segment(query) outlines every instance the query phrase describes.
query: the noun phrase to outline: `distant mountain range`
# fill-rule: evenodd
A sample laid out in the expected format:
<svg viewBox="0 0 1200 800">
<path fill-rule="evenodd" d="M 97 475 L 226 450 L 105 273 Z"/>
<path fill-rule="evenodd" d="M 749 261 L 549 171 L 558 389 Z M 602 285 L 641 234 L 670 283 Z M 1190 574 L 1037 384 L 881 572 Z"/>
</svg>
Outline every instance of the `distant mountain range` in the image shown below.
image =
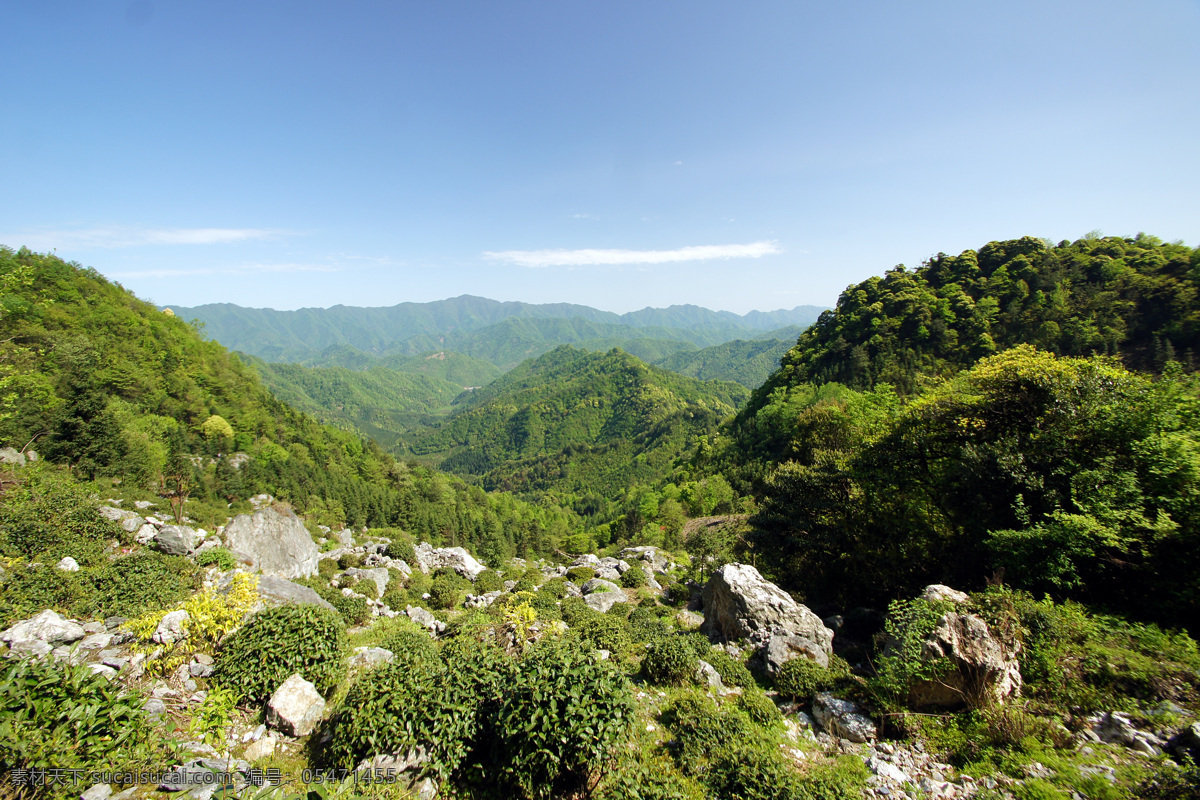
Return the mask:
<svg viewBox="0 0 1200 800">
<path fill-rule="evenodd" d="M 567 342 L 591 350 L 606 350 L 617 345 L 651 362 L 679 352 L 719 345 L 737 339 L 775 338 L 772 331 L 808 327 L 825 308 L 801 305 L 789 310 L 755 311 L 742 315 L 684 304 L 662 309 L 648 308 L 620 315 L 581 305 L 504 302 L 465 295 L 428 303 L 403 303 L 389 307 L 353 307 L 311 308 L 288 311 L 246 308 L 231 304 L 212 304 L 194 307 L 170 307 L 180 318 L 202 322 L 207 335 L 229 348 L 273 362 L 289 362 L 360 369 L 381 365 L 376 359 L 406 358 L 444 350 L 470 355 L 506 370 Z"/>
</svg>

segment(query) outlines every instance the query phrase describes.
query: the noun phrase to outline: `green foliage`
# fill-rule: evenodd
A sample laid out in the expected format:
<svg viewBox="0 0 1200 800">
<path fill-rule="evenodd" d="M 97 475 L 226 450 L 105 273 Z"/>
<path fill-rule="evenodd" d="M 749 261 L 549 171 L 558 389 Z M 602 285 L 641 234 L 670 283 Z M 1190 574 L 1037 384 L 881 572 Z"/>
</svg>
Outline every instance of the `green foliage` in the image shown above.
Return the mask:
<svg viewBox="0 0 1200 800">
<path fill-rule="evenodd" d="M 645 572 L 640 565 L 634 564 L 626 572 L 621 575 L 620 583 L 623 588 L 639 588 L 647 585 L 648 580 Z"/>
<path fill-rule="evenodd" d="M 645 746 L 634 748 L 620 759 L 614 771 L 607 779 L 598 796 L 602 800 L 705 800 L 706 796 L 703 785 L 683 774 L 668 756 L 650 753 Z"/>
<path fill-rule="evenodd" d="M 339 568 L 343 570 L 354 568 L 361 568 L 364 563 L 364 558 L 362 554 L 350 553 L 345 553 L 339 557 L 337 563 Z"/>
<path fill-rule="evenodd" d="M 7 488 L 0 502 L 0 554 L 35 559 L 43 554 L 56 561 L 66 556 L 72 556 L 82 565 L 94 563 L 102 559 L 108 540 L 129 541 L 129 535 L 121 527 L 97 514 L 97 502 L 89 498 L 86 488 L 71 478 L 69 474 L 46 464 L 40 463 L 20 470 L 18 482 Z"/>
<path fill-rule="evenodd" d="M 897 710 L 904 707 L 910 690 L 915 682 L 934 680 L 952 666 L 944 661 L 930 661 L 923 658 L 923 642 L 934 629 L 938 620 L 951 606 L 945 602 L 930 602 L 920 597 L 910 600 L 897 600 L 890 605 L 883 632 L 877 637 L 882 647 L 875 664 L 875 674 L 870 682 L 871 689 L 879 701 L 891 708 Z M 815 672 L 810 668 L 804 668 L 809 672 Z"/>
<path fill-rule="evenodd" d="M 322 577 L 294 578 L 295 582 L 313 589 L 321 599 L 332 605 L 336 613 L 345 625 L 350 626 L 365 623 L 371 616 L 371 610 L 365 598 L 354 594 L 345 597 L 339 589 L 334 588 Z M 373 594 L 377 587 L 372 583 L 369 589 Z"/>
<path fill-rule="evenodd" d="M 208 439 L 232 439 L 234 434 L 232 426 L 223 417 L 213 414 L 205 422 L 201 424 L 201 433 Z"/>
<path fill-rule="evenodd" d="M 378 646 L 393 652 L 395 656 L 395 663 L 408 663 L 418 661 L 440 661 L 439 650 L 427 631 L 413 623 L 388 635 L 380 642 Z"/>
<path fill-rule="evenodd" d="M 608 650 L 619 658 L 628 651 L 632 643 L 629 626 L 624 620 L 608 615 L 594 612 L 590 615 L 575 618 L 576 622 L 569 622 L 574 633 L 580 640 L 598 649 Z"/>
<path fill-rule="evenodd" d="M 29 769 L 74 769 L 118 772 L 157 769 L 174 757 L 164 740 L 141 710 L 142 697 L 91 671 L 86 665 L 73 665 L 50 660 L 18 659 L 7 662 L 0 672 L 0 770 Z"/>
<path fill-rule="evenodd" d="M 213 565 L 217 566 L 220 571 L 227 571 L 232 569 L 237 565 L 237 561 L 232 552 L 223 546 L 217 546 L 203 551 L 196 555 L 195 560 L 196 565 L 202 567 Z M 322 565 L 328 562 L 321 562 Z"/>
<path fill-rule="evenodd" d="M 652 607 L 645 605 L 638 605 L 629 616 L 629 624 L 630 634 L 634 641 L 640 643 L 648 643 L 675 634 L 674 628 L 666 622 L 656 613 L 660 607 Z"/>
<path fill-rule="evenodd" d="M 455 608 L 460 605 L 466 593 L 472 586 L 470 582 L 456 573 L 451 572 L 439 574 L 433 579 L 430 591 L 430 603 L 434 608 L 441 609 Z"/>
<path fill-rule="evenodd" d="M 778 708 L 767 694 L 759 690 L 748 690 L 743 692 L 738 699 L 737 706 L 753 722 L 762 727 L 771 727 L 776 725 L 782 720 L 782 716 Z"/>
<path fill-rule="evenodd" d="M 325 695 L 330 693 L 344 674 L 345 633 L 343 623 L 335 613 L 319 606 L 290 604 L 260 611 L 223 643 L 217 654 L 212 682 L 235 692 L 248 704 L 263 703 L 292 673 L 299 673 Z"/>
<path fill-rule="evenodd" d="M 232 724 L 238 700 L 237 694 L 230 690 L 215 688 L 208 691 L 203 702 L 192 719 L 191 730 L 203 742 L 218 749 L 225 749 L 227 732 Z"/>
<path fill-rule="evenodd" d="M 503 588 L 503 579 L 495 570 L 487 569 L 480 573 L 475 580 L 475 594 L 485 594 L 494 591 L 501 591 Z"/>
<path fill-rule="evenodd" d="M 580 567 L 572 567 L 568 569 L 568 578 L 573 582 L 581 585 L 592 579 L 596 576 L 595 570 L 589 567 Z"/>
<path fill-rule="evenodd" d="M 429 758 L 423 772 L 444 779 L 457 767 L 466 752 L 466 744 L 474 723 L 473 702 L 447 676 L 445 665 L 439 660 L 417 658 L 384 665 L 369 672 L 353 684 L 330 722 L 331 740 L 322 756 L 329 767 L 352 769 L 362 760 L 378 753 L 406 753 L 415 748 L 424 748 Z"/>
<path fill-rule="evenodd" d="M 657 640 L 650 645 L 642 662 L 641 670 L 646 679 L 655 684 L 681 685 L 693 682 L 699 660 L 693 646 L 685 637 L 671 636 Z"/>
<path fill-rule="evenodd" d="M 559 600 L 565 597 L 567 592 L 565 579 L 561 578 L 553 578 L 548 580 L 539 587 L 538 592 Z"/>
<path fill-rule="evenodd" d="M 323 558 L 318 561 L 318 576 L 326 580 L 333 578 L 338 573 L 338 564 L 332 559 L 327 559 Z"/>
<path fill-rule="evenodd" d="M 495 715 L 488 722 L 488 734 L 480 739 L 491 744 L 485 772 L 496 797 L 547 798 L 571 796 L 588 788 L 609 763 L 615 749 L 626 738 L 633 721 L 635 708 L 632 691 L 625 676 L 606 662 L 596 660 L 589 651 L 551 640 L 544 640 L 528 650 Z"/>
<path fill-rule="evenodd" d="M 721 649 L 710 649 L 702 658 L 715 668 L 726 686 L 736 686 L 746 688 L 755 686 L 755 681 L 750 671 L 746 666 L 744 661 L 736 659 Z"/>
<path fill-rule="evenodd" d="M 412 541 L 406 538 L 400 538 L 393 535 L 393 539 L 386 547 L 384 553 L 388 557 L 401 560 L 407 563 L 410 567 L 415 568 L 416 563 L 416 559 Z"/>
<path fill-rule="evenodd" d="M 833 681 L 833 677 L 828 669 L 809 659 L 801 657 L 786 662 L 780 667 L 774 678 L 775 689 L 781 694 L 796 700 L 809 700 L 819 691 L 829 688 Z"/>
<path fill-rule="evenodd" d="M 1136 796 L 1145 800 L 1200 800 L 1200 765 L 1175 765 L 1168 762 L 1136 787 Z"/>
<path fill-rule="evenodd" d="M 732 742 L 745 740 L 753 736 L 753 727 L 748 717 L 740 711 L 732 710 L 722 711 L 706 694 L 693 690 L 678 697 L 665 708 L 662 714 L 662 721 L 675 738 L 674 753 L 681 770 L 688 776 L 706 775 L 710 765 L 710 759 L 718 756 L 720 752 Z"/>
</svg>

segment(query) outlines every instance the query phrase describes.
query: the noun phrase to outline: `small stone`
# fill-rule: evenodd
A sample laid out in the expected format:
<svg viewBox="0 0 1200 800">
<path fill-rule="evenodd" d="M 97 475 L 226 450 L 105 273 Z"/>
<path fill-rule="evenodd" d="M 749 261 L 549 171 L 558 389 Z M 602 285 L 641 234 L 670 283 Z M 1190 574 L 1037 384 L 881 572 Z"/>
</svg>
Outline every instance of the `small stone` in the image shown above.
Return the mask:
<svg viewBox="0 0 1200 800">
<path fill-rule="evenodd" d="M 253 763 L 269 756 L 274 753 L 277 744 L 276 739 L 272 736 L 268 735 L 250 744 L 246 749 L 244 753 L 244 758 L 248 761 Z"/>
<path fill-rule="evenodd" d="M 168 613 L 163 617 L 152 636 L 152 641 L 162 644 L 170 644 L 187 638 L 185 623 L 191 618 L 186 610 L 181 609 Z"/>
<path fill-rule="evenodd" d="M 288 735 L 297 737 L 309 734 L 323 715 L 325 708 L 325 701 L 316 690 L 315 686 L 298 674 L 293 674 L 275 691 L 268 702 L 267 717 L 268 724 Z"/>
<path fill-rule="evenodd" d="M 150 716 L 155 718 L 160 717 L 166 713 L 166 705 L 161 699 L 152 697 L 146 700 L 141 709 Z"/>
<path fill-rule="evenodd" d="M 79 563 L 73 558 L 68 556 L 61 559 L 56 565 L 57 569 L 68 572 L 78 572 L 80 568 Z"/>
<path fill-rule="evenodd" d="M 106 783 L 98 783 L 93 785 L 80 795 L 80 800 L 107 800 L 113 793 L 112 787 Z"/>
</svg>

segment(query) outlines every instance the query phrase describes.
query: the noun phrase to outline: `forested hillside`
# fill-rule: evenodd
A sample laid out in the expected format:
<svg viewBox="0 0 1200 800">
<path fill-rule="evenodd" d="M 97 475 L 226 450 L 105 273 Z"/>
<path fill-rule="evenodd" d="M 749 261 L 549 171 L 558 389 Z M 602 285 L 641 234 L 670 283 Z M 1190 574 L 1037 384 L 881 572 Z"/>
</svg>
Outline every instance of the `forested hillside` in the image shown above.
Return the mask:
<svg viewBox="0 0 1200 800">
<path fill-rule="evenodd" d="M 399 462 L 359 434 L 329 428 L 271 396 L 252 371 L 215 342 L 204 340 L 191 325 L 138 299 L 93 271 L 51 256 L 0 248 L 0 438 L 8 447 L 35 449 L 52 461 L 68 464 L 84 479 L 106 476 L 177 499 L 239 501 L 258 492 L 272 493 L 325 524 L 401 526 L 424 538 L 466 543 L 502 554 L 546 552 L 580 529 L 581 521 L 570 511 L 488 495 L 457 480 Z M 244 452 L 250 458 L 238 467 L 232 452 Z"/>
<path fill-rule="evenodd" d="M 619 497 L 632 486 L 660 481 L 678 459 L 691 455 L 701 437 L 710 433 L 744 401 L 749 392 L 736 383 L 698 381 L 648 366 L 621 350 L 591 354 L 564 345 L 540 358 L 524 363 L 488 386 L 463 396 L 452 415 L 430 431 L 415 431 L 407 444 L 413 455 L 438 458 L 441 468 L 483 476 L 484 486 L 526 492 L 551 490 Z"/>
<path fill-rule="evenodd" d="M 702 347 L 791 325 L 808 325 L 822 312 L 819 306 L 802 306 L 789 310 L 750 313 L 744 316 L 689 306 L 642 310 L 621 315 L 578 305 L 506 303 L 466 295 L 432 303 L 404 303 L 384 308 L 337 307 L 288 311 L 244 308 L 230 304 L 173 308 L 183 319 L 200 319 L 209 335 L 229 348 L 273 361 L 308 362 L 320 359 L 322 352 L 333 345 L 347 345 L 372 356 L 395 354 L 408 356 L 446 349 L 469 354 L 507 368 L 565 343 L 601 342 L 587 349 L 606 349 L 639 339 L 683 342 Z M 507 321 L 527 324 L 481 330 Z"/>
</svg>

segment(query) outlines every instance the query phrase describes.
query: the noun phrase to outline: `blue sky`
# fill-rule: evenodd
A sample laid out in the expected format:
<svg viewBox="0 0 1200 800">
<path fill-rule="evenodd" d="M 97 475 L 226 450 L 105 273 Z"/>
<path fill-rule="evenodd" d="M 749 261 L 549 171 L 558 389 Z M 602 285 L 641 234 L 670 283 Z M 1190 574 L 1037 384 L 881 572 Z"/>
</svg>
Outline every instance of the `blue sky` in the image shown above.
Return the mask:
<svg viewBox="0 0 1200 800">
<path fill-rule="evenodd" d="M 506 300 L 583 303 L 615 312 L 686 302 L 739 312 L 835 302 L 841 289 L 890 267 L 1022 235 L 1073 240 L 1090 231 L 1200 242 L 1200 2 L 859 2 L 551 1 L 223 2 L 0 0 L 5 37 L 0 52 L 0 243 L 45 251 L 91 266 L 147 299 L 176 306 L 220 302 L 279 308 L 428 301 L 466 293 Z"/>
</svg>

